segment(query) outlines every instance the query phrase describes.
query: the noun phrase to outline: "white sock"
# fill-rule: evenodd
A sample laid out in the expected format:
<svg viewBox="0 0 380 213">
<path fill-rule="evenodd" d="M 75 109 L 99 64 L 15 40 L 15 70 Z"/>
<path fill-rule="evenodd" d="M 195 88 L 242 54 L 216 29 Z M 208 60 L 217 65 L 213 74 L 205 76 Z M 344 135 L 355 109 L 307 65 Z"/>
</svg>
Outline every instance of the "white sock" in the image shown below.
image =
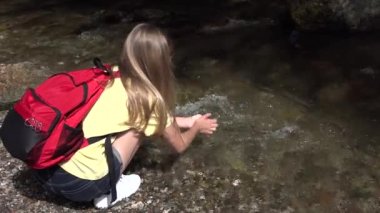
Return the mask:
<svg viewBox="0 0 380 213">
<path fill-rule="evenodd" d="M 141 183 L 141 179 L 138 175 L 134 174 L 130 174 L 132 175 L 121 175 L 121 176 L 116 185 L 117 196 L 116 200 L 111 203 L 112 196 L 111 193 L 102 195 L 99 197 L 94 199 L 94 204 L 96 208 L 105 209 L 103 208 L 108 208 L 120 201 L 127 198 L 133 194 L 137 191 Z"/>
</svg>

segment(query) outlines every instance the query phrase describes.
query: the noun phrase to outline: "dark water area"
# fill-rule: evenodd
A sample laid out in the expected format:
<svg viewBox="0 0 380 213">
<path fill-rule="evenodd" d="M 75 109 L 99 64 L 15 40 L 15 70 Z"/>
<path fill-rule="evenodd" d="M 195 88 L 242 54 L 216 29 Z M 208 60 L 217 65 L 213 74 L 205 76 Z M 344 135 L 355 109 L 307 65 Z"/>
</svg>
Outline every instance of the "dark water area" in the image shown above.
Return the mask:
<svg viewBox="0 0 380 213">
<path fill-rule="evenodd" d="M 108 62 L 117 63 L 122 42 L 129 30 L 138 22 L 147 21 L 162 27 L 173 40 L 175 51 L 175 71 L 179 86 L 177 113 L 183 115 L 210 112 L 219 119 L 220 125 L 218 132 L 210 138 L 200 137 L 184 155 L 171 165 L 169 171 L 163 170 L 164 180 L 157 180 L 148 172 L 145 182 L 149 190 L 155 187 L 174 189 L 173 195 L 177 200 L 160 204 L 174 211 L 203 212 L 212 210 L 226 212 L 379 212 L 380 152 L 379 114 L 380 110 L 380 60 L 380 33 L 311 33 L 298 31 L 289 24 L 282 5 L 277 3 L 226 3 L 227 1 L 174 1 L 122 1 L 114 3 L 103 1 L 19 1 L 0 1 L 0 64 L 17 64 L 26 62 L 35 70 L 43 70 L 46 75 L 65 70 L 70 70 L 90 66 L 92 57 L 97 56 Z M 11 85 L 8 93 L 0 94 L 0 102 L 12 101 L 23 92 L 22 87 Z M 154 152 L 152 156 L 147 161 L 161 162 L 166 153 Z M 41 81 L 42 74 L 29 81 L 30 87 Z M 137 173 L 148 164 L 142 160 L 136 167 Z M 185 193 L 184 198 L 175 193 Z"/>
</svg>

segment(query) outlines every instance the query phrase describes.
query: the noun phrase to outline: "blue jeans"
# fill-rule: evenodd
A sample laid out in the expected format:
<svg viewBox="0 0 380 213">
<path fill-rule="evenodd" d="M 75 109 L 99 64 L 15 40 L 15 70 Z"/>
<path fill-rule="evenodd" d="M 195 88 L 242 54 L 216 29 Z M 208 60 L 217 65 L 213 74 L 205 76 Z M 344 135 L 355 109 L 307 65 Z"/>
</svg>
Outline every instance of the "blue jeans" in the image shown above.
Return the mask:
<svg viewBox="0 0 380 213">
<path fill-rule="evenodd" d="M 85 202 L 90 201 L 97 197 L 110 192 L 111 186 L 109 174 L 100 179 L 96 180 L 88 180 L 79 178 L 67 172 L 57 165 L 51 168 L 42 170 L 34 170 L 35 175 L 37 179 L 43 186 L 46 190 L 50 192 L 64 197 L 70 200 L 78 202 Z M 119 175 L 122 163 L 120 157 L 119 153 L 113 148 L 115 170 L 115 174 Z"/>
</svg>

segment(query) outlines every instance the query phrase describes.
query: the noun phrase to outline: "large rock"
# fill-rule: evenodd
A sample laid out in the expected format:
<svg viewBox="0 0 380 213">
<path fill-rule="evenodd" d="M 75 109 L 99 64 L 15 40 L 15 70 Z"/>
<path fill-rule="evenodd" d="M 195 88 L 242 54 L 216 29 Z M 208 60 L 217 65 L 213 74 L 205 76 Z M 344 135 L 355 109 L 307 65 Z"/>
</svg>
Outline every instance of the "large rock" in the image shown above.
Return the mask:
<svg viewBox="0 0 380 213">
<path fill-rule="evenodd" d="M 14 101 L 18 99 L 24 92 L 26 88 L 35 86 L 48 76 L 46 69 L 47 68 L 39 67 L 30 62 L 20 62 L 22 63 L 10 64 L 0 64 L 0 103 L 5 103 Z"/>
<path fill-rule="evenodd" d="M 330 30 L 337 31 L 341 30 L 358 31 L 363 31 L 380 30 L 380 0 L 303 0 L 288 0 L 291 16 L 300 29 L 313 31 L 318 30 Z"/>
</svg>

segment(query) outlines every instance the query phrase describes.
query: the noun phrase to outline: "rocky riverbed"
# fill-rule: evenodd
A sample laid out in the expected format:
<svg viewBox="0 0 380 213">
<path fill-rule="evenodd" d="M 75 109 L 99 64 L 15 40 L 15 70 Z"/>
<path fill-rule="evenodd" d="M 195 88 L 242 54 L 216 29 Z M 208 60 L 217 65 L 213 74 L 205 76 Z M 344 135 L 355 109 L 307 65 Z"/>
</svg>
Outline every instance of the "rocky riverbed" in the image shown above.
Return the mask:
<svg viewBox="0 0 380 213">
<path fill-rule="evenodd" d="M 46 193 L 36 181 L 33 176 L 31 171 L 25 167 L 22 163 L 9 156 L 2 145 L 0 148 L 0 155 L 2 160 L 0 163 L 0 172 L 2 179 L 0 187 L 0 206 L 3 213 L 20 212 L 112 212 L 223 212 L 237 210 L 251 211 L 256 208 L 257 210 L 259 200 L 255 201 L 248 197 L 240 197 L 238 188 L 244 187 L 240 176 L 236 174 L 227 175 L 222 177 L 216 174 L 217 172 L 198 165 L 182 167 L 180 161 L 192 161 L 189 157 L 182 158 L 170 168 L 163 168 L 156 162 L 150 162 L 141 168 L 133 170 L 142 177 L 143 182 L 137 193 L 108 210 L 98 210 L 93 207 L 92 203 L 75 203 L 50 194 Z M 194 162 L 186 162 L 190 165 Z"/>
</svg>

